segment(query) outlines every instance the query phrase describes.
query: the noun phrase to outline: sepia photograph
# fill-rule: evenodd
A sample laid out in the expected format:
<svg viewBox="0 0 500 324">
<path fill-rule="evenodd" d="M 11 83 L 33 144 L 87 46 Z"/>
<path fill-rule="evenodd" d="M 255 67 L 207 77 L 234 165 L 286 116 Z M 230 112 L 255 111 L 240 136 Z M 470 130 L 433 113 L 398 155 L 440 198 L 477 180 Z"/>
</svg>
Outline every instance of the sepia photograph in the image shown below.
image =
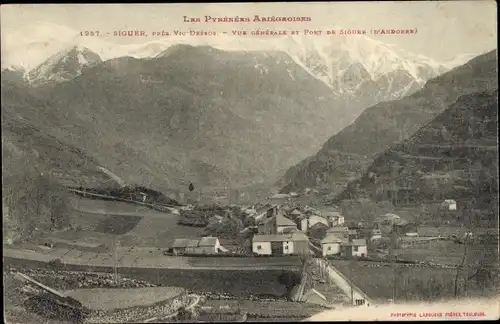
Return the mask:
<svg viewBox="0 0 500 324">
<path fill-rule="evenodd" d="M 293 2 L 134 4 L 10 4 L 1 6 L 1 100 L 4 323 L 13 324 L 260 322 L 344 321 L 498 320 L 500 316 L 499 221 L 497 2 L 488 0 L 481 1 Z"/>
</svg>

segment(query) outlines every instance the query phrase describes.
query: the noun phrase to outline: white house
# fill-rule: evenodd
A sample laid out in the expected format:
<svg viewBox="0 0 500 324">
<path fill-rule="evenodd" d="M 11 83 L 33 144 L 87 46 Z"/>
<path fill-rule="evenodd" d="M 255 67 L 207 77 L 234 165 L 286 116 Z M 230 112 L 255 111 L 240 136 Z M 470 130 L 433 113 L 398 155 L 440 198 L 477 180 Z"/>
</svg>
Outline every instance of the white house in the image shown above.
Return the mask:
<svg viewBox="0 0 500 324">
<path fill-rule="evenodd" d="M 380 230 L 381 229 L 372 229 L 371 234 L 371 238 L 369 239 L 374 240 L 380 239 L 382 238 L 382 234 Z"/>
<path fill-rule="evenodd" d="M 308 225 L 309 221 L 307 216 L 303 215 L 299 220 L 299 229 L 304 232 L 308 232 L 307 231 L 309 227 Z"/>
<path fill-rule="evenodd" d="M 327 226 L 329 226 L 327 219 L 321 216 L 315 215 L 310 215 L 308 221 L 308 227 L 310 228 L 314 226 L 314 225 L 318 223 L 322 223 Z"/>
<path fill-rule="evenodd" d="M 299 232 L 288 234 L 257 235 L 254 235 L 252 242 L 252 252 L 258 255 L 279 255 L 302 254 L 309 254 L 309 241 L 307 236 L 303 233 Z"/>
<path fill-rule="evenodd" d="M 328 223 L 330 227 L 336 226 L 340 226 L 344 224 L 345 222 L 344 216 L 342 216 L 339 212 L 335 211 L 322 211 L 322 216 L 327 219 Z"/>
<path fill-rule="evenodd" d="M 185 250 L 185 253 L 192 254 L 198 253 L 196 251 L 199 241 L 199 239 L 190 239 L 189 242 L 187 242 Z"/>
<path fill-rule="evenodd" d="M 366 240 L 364 239 L 353 239 L 353 240 L 347 243 L 343 243 L 341 247 L 341 255 L 344 256 L 350 257 L 354 256 L 359 257 L 363 257 L 367 256 L 367 247 Z"/>
<path fill-rule="evenodd" d="M 449 199 L 447 199 L 443 201 L 441 205 L 444 209 L 449 211 L 453 211 L 457 210 L 457 204 L 455 200 Z"/>
<path fill-rule="evenodd" d="M 217 237 L 204 237 L 199 240 L 197 247 L 195 248 L 195 252 L 198 254 L 217 254 L 220 250 L 220 243 Z"/>
<path fill-rule="evenodd" d="M 327 230 L 327 235 L 332 234 L 339 238 L 340 239 L 344 241 L 342 242 L 348 242 L 349 238 L 349 228 L 347 227 L 332 227 Z"/>
<path fill-rule="evenodd" d="M 181 238 L 175 240 L 172 246 L 172 250 L 174 255 L 181 255 L 185 253 L 186 251 L 187 246 L 190 241 L 190 239 L 185 238 Z"/>
<path fill-rule="evenodd" d="M 321 240 L 322 254 L 324 256 L 340 254 L 341 252 L 341 246 L 342 240 L 334 235 L 329 233 L 326 237 Z"/>
</svg>

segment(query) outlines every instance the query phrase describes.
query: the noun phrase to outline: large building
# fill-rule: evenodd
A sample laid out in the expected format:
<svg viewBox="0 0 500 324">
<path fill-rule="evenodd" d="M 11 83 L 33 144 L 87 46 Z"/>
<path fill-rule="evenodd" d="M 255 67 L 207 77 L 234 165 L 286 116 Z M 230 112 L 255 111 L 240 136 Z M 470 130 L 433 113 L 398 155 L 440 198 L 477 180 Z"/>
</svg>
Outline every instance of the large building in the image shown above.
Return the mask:
<svg viewBox="0 0 500 324">
<path fill-rule="evenodd" d="M 288 234 L 280 234 L 254 235 L 252 242 L 252 250 L 254 254 L 271 256 L 282 255 L 309 255 L 309 239 L 303 232 L 296 232 Z"/>
</svg>

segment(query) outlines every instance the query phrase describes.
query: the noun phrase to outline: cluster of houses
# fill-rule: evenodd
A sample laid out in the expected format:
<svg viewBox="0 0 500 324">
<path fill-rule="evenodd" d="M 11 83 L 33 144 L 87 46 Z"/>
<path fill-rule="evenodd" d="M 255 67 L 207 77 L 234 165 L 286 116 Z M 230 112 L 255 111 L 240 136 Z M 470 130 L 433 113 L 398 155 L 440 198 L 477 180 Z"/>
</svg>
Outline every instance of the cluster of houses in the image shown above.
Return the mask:
<svg viewBox="0 0 500 324">
<path fill-rule="evenodd" d="M 256 208 L 252 207 L 246 210 L 248 217 L 252 219 L 252 225 L 246 228 L 241 232 L 248 232 L 252 233 L 251 244 L 251 250 L 254 255 L 263 256 L 308 255 L 315 250 L 325 257 L 337 255 L 347 257 L 364 257 L 368 256 L 367 240 L 373 244 L 376 240 L 391 236 L 395 233 L 399 236 L 413 236 L 417 235 L 415 228 L 395 214 L 388 213 L 380 216 L 375 222 L 374 227 L 370 229 L 366 229 L 361 226 L 348 228 L 345 223 L 344 217 L 338 212 L 334 210 L 317 210 L 307 206 L 301 207 L 273 205 L 269 204 Z M 217 237 L 204 237 L 199 239 L 177 239 L 172 246 L 172 251 L 174 255 L 191 254 L 205 255 L 223 253 L 228 251 L 222 247 Z"/>
<path fill-rule="evenodd" d="M 322 255 L 327 256 L 331 255 L 358 256 L 362 257 L 367 255 L 366 240 L 356 238 L 357 232 L 350 230 L 344 226 L 344 217 L 336 211 L 319 211 L 309 207 L 297 208 L 291 208 L 267 205 L 254 212 L 253 216 L 257 225 L 253 227 L 254 235 L 252 241 L 252 252 L 257 255 L 302 255 L 309 254 L 311 249 L 310 236 L 319 236 L 324 237 L 320 242 Z"/>
</svg>

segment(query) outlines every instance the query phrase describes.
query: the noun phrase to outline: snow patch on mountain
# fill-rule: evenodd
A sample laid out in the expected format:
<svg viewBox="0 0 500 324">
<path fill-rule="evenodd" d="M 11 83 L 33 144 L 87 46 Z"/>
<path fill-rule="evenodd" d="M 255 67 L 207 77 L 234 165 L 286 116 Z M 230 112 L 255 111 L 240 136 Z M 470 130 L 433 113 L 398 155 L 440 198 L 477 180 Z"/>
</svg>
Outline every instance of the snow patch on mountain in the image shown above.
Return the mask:
<svg viewBox="0 0 500 324">
<path fill-rule="evenodd" d="M 28 82 L 36 86 L 52 82 L 61 82 L 73 79 L 81 74 L 83 69 L 94 66 L 102 62 L 101 57 L 87 48 L 82 46 L 74 46 L 55 54 L 34 69 L 28 72 L 25 76 Z"/>
<path fill-rule="evenodd" d="M 37 62 L 42 57 L 49 57 L 46 51 L 60 52 L 73 47 L 79 50 L 86 48 L 96 54 L 104 61 L 119 57 L 150 58 L 159 57 L 175 44 L 187 44 L 193 46 L 208 46 L 225 51 L 266 52 L 278 51 L 286 53 L 289 58 L 310 74 L 327 85 L 339 96 L 357 97 L 362 93 L 377 97 L 376 101 L 400 98 L 423 86 L 426 81 L 464 63 L 476 54 L 466 54 L 459 56 L 450 62 L 442 63 L 421 55 L 406 51 L 394 45 L 381 42 L 362 35 L 352 36 L 312 37 L 302 36 L 287 36 L 271 39 L 251 37 L 235 37 L 228 35 L 209 37 L 193 37 L 173 36 L 144 43 L 120 45 L 99 37 L 80 37 L 78 32 L 65 27 L 52 24 L 37 23 L 35 28 L 24 28 L 23 32 L 30 31 L 30 38 L 28 42 L 14 32 L 14 37 L 7 32 L 7 41 L 3 47 L 7 51 L 6 59 L 2 58 L 2 63 L 22 65 L 29 70 L 34 63 L 38 62 L 33 70 L 44 70 L 31 73 L 29 79 L 33 79 L 33 75 L 42 74 L 41 78 L 49 78 L 43 61 Z M 66 74 L 52 79 L 67 80 L 71 75 Z M 277 56 L 276 64 L 286 63 L 286 59 Z M 79 65 L 86 66 L 82 57 L 78 56 Z M 81 74 L 81 69 L 76 71 L 75 75 Z M 58 60 L 51 56 L 48 61 Z M 386 79 L 389 74 L 393 79 Z M 30 56 L 30 52 L 37 53 Z"/>
</svg>

